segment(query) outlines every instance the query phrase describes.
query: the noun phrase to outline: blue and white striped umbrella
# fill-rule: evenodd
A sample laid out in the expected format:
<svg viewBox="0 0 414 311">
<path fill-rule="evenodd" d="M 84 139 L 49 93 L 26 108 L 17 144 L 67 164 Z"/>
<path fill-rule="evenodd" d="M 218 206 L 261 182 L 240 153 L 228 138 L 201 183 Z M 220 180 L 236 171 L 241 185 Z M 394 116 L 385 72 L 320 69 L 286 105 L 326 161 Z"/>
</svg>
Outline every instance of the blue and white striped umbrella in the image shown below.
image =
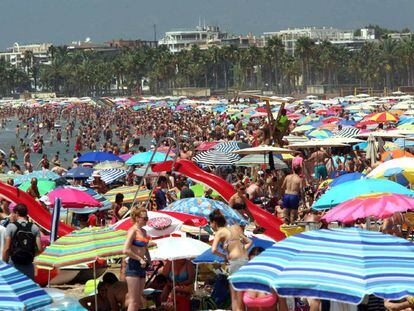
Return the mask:
<svg viewBox="0 0 414 311">
<path fill-rule="evenodd" d="M 220 201 L 216 201 L 208 198 L 201 197 L 199 198 L 187 198 L 175 201 L 169 205 L 166 209 L 166 211 L 171 211 L 184 213 L 203 217 L 207 218 L 215 209 L 219 209 L 222 213 L 226 220 L 229 224 L 233 224 L 237 223 L 242 225 L 246 225 L 247 221 L 236 211 L 231 208 L 231 207 Z"/>
<path fill-rule="evenodd" d="M 46 306 L 52 304 L 52 298 L 41 288 L 29 278 L 11 266 L 0 260 L 0 310 L 24 310 L 28 311 L 38 309 Z"/>
<path fill-rule="evenodd" d="M 118 180 L 119 179 L 123 178 L 126 176 L 126 172 L 125 170 L 117 169 L 107 169 L 103 170 L 99 170 L 99 173 L 103 182 L 108 185 Z M 93 177 L 92 176 L 87 179 L 87 183 L 89 183 L 93 181 Z"/>
<path fill-rule="evenodd" d="M 292 236 L 272 246 L 256 257 L 229 278 L 236 290 L 244 290 L 248 289 L 266 291 L 274 290 L 281 296 L 311 297 L 329 300 L 334 300 L 354 304 L 359 304 L 365 296 L 371 294 L 381 298 L 397 300 L 409 295 L 414 295 L 414 244 L 404 239 L 376 232 L 353 228 L 338 229 L 310 231 Z"/>
</svg>

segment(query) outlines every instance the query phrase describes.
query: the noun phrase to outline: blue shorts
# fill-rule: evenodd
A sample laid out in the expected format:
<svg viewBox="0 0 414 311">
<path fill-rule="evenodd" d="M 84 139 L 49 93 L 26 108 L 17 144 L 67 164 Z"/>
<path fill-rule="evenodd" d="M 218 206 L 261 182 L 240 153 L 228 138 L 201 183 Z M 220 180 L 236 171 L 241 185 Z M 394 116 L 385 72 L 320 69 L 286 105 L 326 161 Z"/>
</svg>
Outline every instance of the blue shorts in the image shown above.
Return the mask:
<svg viewBox="0 0 414 311">
<path fill-rule="evenodd" d="M 282 201 L 282 207 L 288 209 L 298 209 L 300 200 L 299 196 L 294 194 L 284 194 Z"/>
<path fill-rule="evenodd" d="M 146 276 L 146 271 L 143 267 L 142 269 L 141 263 L 137 260 L 130 258 L 129 258 L 127 262 L 125 273 L 125 276 L 130 277 L 134 277 L 145 278 Z"/>
</svg>

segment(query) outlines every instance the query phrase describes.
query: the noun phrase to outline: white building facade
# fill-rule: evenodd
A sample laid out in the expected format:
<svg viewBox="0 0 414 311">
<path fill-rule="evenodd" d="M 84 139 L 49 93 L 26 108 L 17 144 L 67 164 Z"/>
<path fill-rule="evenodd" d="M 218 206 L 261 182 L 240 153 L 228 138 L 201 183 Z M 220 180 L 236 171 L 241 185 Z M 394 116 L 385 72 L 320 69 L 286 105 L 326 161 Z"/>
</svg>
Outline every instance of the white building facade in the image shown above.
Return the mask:
<svg viewBox="0 0 414 311">
<path fill-rule="evenodd" d="M 40 63 L 45 64 L 49 64 L 49 59 L 48 50 L 52 44 L 48 43 L 38 44 L 20 45 L 16 43 L 11 47 L 7 48 L 5 52 L 0 52 L 0 59 L 4 59 L 5 61 L 10 63 L 11 65 L 16 67 L 20 67 L 26 51 L 29 51 L 33 53 L 33 58 L 37 60 Z"/>
</svg>

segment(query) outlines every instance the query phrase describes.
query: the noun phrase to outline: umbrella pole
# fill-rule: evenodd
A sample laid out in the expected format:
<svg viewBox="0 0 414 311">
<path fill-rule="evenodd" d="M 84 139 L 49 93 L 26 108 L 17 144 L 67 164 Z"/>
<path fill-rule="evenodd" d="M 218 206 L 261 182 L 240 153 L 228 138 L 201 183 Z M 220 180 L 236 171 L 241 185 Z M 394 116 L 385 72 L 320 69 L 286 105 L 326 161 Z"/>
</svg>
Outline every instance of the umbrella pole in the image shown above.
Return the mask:
<svg viewBox="0 0 414 311">
<path fill-rule="evenodd" d="M 98 311 L 98 300 L 97 296 L 98 292 L 97 294 L 96 273 L 96 259 L 93 263 L 93 273 L 94 281 L 94 285 L 95 291 L 94 289 L 95 299 L 95 311 Z"/>
<path fill-rule="evenodd" d="M 51 275 L 51 271 L 49 268 L 48 273 L 48 283 L 47 287 L 50 288 Z"/>
<path fill-rule="evenodd" d="M 194 288 L 194 292 L 196 292 L 198 288 L 198 276 L 199 266 L 200 265 L 196 264 L 195 279 Z"/>
<path fill-rule="evenodd" d="M 177 309 L 176 306 L 176 299 L 175 278 L 174 261 L 173 259 L 172 261 L 172 271 L 173 281 L 172 279 L 173 283 L 173 301 L 174 311 L 178 310 Z"/>
</svg>

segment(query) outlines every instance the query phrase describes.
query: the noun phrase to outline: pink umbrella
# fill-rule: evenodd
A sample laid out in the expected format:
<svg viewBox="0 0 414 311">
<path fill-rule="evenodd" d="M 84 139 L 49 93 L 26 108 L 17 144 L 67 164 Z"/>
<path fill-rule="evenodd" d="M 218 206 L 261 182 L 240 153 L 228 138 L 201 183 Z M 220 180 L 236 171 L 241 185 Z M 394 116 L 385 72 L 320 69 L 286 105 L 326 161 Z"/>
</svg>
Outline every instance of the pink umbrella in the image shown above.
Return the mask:
<svg viewBox="0 0 414 311">
<path fill-rule="evenodd" d="M 127 160 L 132 157 L 132 154 L 126 153 L 128 154 L 122 154 L 118 156 L 124 161 L 128 161 Z"/>
<path fill-rule="evenodd" d="M 86 206 L 91 207 L 101 207 L 103 204 L 97 200 L 87 193 L 83 191 L 77 189 L 67 188 L 57 188 L 47 194 L 50 204 L 53 205 L 55 204 L 55 199 L 60 198 L 62 202 L 62 206 L 66 208 L 82 208 Z"/>
<path fill-rule="evenodd" d="M 410 210 L 414 210 L 414 198 L 408 196 L 392 193 L 370 193 L 372 194 L 363 195 L 344 202 L 338 205 L 325 214 L 322 219 L 329 223 L 330 222 L 337 221 L 345 223 L 350 223 L 359 219 L 363 219 L 372 216 L 378 219 L 384 219 L 390 217 L 397 212 L 405 212 Z"/>
</svg>

